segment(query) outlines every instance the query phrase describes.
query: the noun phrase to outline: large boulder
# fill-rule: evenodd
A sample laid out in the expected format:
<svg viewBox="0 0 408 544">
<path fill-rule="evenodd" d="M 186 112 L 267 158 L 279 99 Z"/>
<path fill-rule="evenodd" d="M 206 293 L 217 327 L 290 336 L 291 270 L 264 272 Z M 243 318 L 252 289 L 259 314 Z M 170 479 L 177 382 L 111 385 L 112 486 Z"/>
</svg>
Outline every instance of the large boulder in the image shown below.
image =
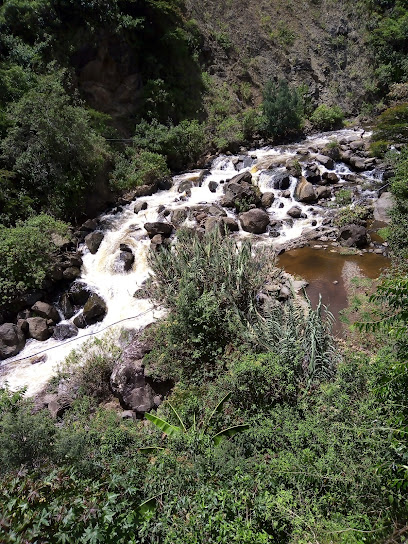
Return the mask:
<svg viewBox="0 0 408 544">
<path fill-rule="evenodd" d="M 287 213 L 290 217 L 295 218 L 300 218 L 302 213 L 302 212 L 301 208 L 297 206 L 294 206 L 290 208 Z"/>
<path fill-rule="evenodd" d="M 252 182 L 252 175 L 250 171 L 245 171 L 241 173 L 228 180 L 228 183 L 235 183 L 239 184 L 244 183 L 242 182 L 251 184 Z"/>
<path fill-rule="evenodd" d="M 91 253 L 92 254 L 96 254 L 102 242 L 104 237 L 103 233 L 99 231 L 94 231 L 96 232 L 92 232 L 85 237 L 85 243 Z"/>
<path fill-rule="evenodd" d="M 245 231 L 256 234 L 260 234 L 265 233 L 270 222 L 268 214 L 263 210 L 256 208 L 241 214 L 240 217 L 241 226 Z"/>
<path fill-rule="evenodd" d="M 78 329 L 74 324 L 70 323 L 61 323 L 56 326 L 53 333 L 53 338 L 57 340 L 61 341 L 77 336 L 78 332 Z"/>
<path fill-rule="evenodd" d="M 120 255 L 119 259 L 123 264 L 123 271 L 126 272 L 130 271 L 132 269 L 135 259 L 135 257 L 132 251 L 127 245 L 121 243 L 120 248 Z"/>
<path fill-rule="evenodd" d="M 326 168 L 329 170 L 333 170 L 334 168 L 334 162 L 332 158 L 325 155 L 319 154 L 316 156 L 316 160 Z"/>
<path fill-rule="evenodd" d="M 273 181 L 273 187 L 274 189 L 285 190 L 289 188 L 290 186 L 290 176 L 288 173 L 284 172 L 285 173 L 279 173 L 274 176 Z"/>
<path fill-rule="evenodd" d="M 111 388 L 113 392 L 119 399 L 123 407 L 130 409 L 138 413 L 143 414 L 155 407 L 155 394 L 152 388 L 146 381 L 143 365 L 141 360 L 136 360 L 132 361 L 123 361 L 116 365 L 112 373 L 110 380 Z"/>
<path fill-rule="evenodd" d="M 305 170 L 304 177 L 308 182 L 315 185 L 321 183 L 321 176 L 319 171 L 317 170 L 313 170 L 309 168 Z"/>
<path fill-rule="evenodd" d="M 44 341 L 50 338 L 53 333 L 53 328 L 49 326 L 49 325 L 46 319 L 41 317 L 33 317 L 27 319 L 28 327 L 28 335 L 29 337 L 39 341 Z"/>
<path fill-rule="evenodd" d="M 86 284 L 78 281 L 73 284 L 70 288 L 68 294 L 70 300 L 74 305 L 79 306 L 83 306 L 87 301 L 92 293 Z"/>
<path fill-rule="evenodd" d="M 89 298 L 86 303 L 83 310 L 83 316 L 87 324 L 91 324 L 100 321 L 102 321 L 105 316 L 107 311 L 107 307 L 105 302 L 100 296 L 95 293 L 93 293 Z"/>
<path fill-rule="evenodd" d="M 17 355 L 25 346 L 25 337 L 23 332 L 20 327 L 12 323 L 6 323 L 0 326 L 0 360 Z"/>
<path fill-rule="evenodd" d="M 146 210 L 148 206 L 147 202 L 137 202 L 134 207 L 134 213 L 137 214 L 141 211 L 142 211 Z"/>
<path fill-rule="evenodd" d="M 233 180 L 224 185 L 224 195 L 219 203 L 225 207 L 234 207 L 238 212 L 244 206 L 254 205 L 258 207 L 261 203 L 261 198 L 259 189 L 251 184 L 241 179 L 238 183 L 234 177 Z M 244 173 L 248 175 L 248 172 Z M 238 177 L 243 175 L 240 174 Z"/>
<path fill-rule="evenodd" d="M 341 245 L 348 247 L 354 246 L 358 248 L 362 248 L 366 246 L 369 242 L 370 238 L 365 227 L 358 225 L 352 224 L 344 226 L 340 229 L 339 238 Z"/>
<path fill-rule="evenodd" d="M 63 293 L 60 298 L 59 303 L 60 306 L 65 319 L 69 319 L 75 315 L 75 311 L 74 309 L 68 293 Z"/>
<path fill-rule="evenodd" d="M 262 194 L 261 203 L 262 207 L 265 208 L 269 208 L 273 203 L 275 199 L 274 193 L 270 192 L 267 192 Z"/>
<path fill-rule="evenodd" d="M 51 319 L 54 323 L 58 323 L 61 319 L 59 314 L 56 308 L 50 304 L 44 302 L 38 301 L 32 306 L 31 310 L 37 315 L 46 319 Z"/>
<path fill-rule="evenodd" d="M 169 237 L 171 234 L 173 230 L 173 225 L 169 223 L 159 222 L 154 222 L 152 223 L 147 223 L 143 226 L 147 232 L 149 237 L 152 238 L 156 235 L 160 234 L 165 237 Z"/>
<path fill-rule="evenodd" d="M 298 200 L 302 202 L 311 203 L 316 201 L 317 197 L 314 186 L 303 177 L 298 183 L 296 188 L 295 195 Z"/>
</svg>

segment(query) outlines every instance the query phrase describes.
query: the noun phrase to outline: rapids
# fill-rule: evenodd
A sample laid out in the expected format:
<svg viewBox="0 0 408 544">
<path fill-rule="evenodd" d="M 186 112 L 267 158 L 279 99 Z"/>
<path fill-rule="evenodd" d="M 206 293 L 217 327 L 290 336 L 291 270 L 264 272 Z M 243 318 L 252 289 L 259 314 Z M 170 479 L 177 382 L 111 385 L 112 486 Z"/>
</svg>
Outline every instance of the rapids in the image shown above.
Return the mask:
<svg viewBox="0 0 408 544">
<path fill-rule="evenodd" d="M 151 196 L 139 198 L 138 202 L 146 202 L 149 207 L 136 215 L 133 210 L 134 202 L 126 206 L 117 214 L 107 213 L 98 218 L 105 236 L 97 253 L 93 255 L 83 246 L 83 263 L 80 281 L 85 283 L 106 300 L 108 311 L 103 321 L 79 331 L 78 336 L 64 342 L 59 342 L 53 339 L 43 342 L 28 340 L 25 348 L 19 355 L 2 362 L 0 369 L 0 384 L 7 382 L 12 389 L 26 387 L 28 396 L 36 395 L 55 373 L 58 366 L 72 350 L 77 348 L 93 335 L 100 335 L 114 326 L 118 334 L 119 328 L 140 329 L 165 314 L 163 309 L 155 308 L 150 300 L 135 298 L 134 293 L 149 276 L 147 257 L 150 241 L 143 227 L 145 223 L 158 221 L 158 206 L 163 206 L 169 211 L 193 205 L 218 202 L 223 194 L 223 182 L 238 174 L 236 166 L 240 163 L 240 172 L 246 169 L 252 172 L 254 181 L 262 192 L 274 192 L 275 200 L 268 212 L 271 218 L 283 221 L 279 237 L 273 238 L 267 234 L 255 236 L 257 241 L 278 248 L 289 241 L 298 239 L 304 230 L 321 227 L 323 219 L 323 208 L 317 204 L 305 204 L 295 201 L 294 196 L 297 180 L 291 177 L 290 198 L 282 198 L 281 191 L 272 188 L 271 184 L 274 174 L 285 171 L 285 160 L 292 158 L 301 158 L 300 152 L 312 145 L 318 146 L 338 138 L 356 134 L 355 130 L 344 130 L 313 136 L 298 144 L 253 150 L 239 156 L 221 155 L 214 160 L 208 175 L 204 179 L 201 186 L 193 186 L 189 198 L 178 192 L 179 184 L 187 180 L 197 181 L 201 172 L 196 171 L 174 176 L 172 189 L 159 192 Z M 123 264 L 119 259 L 120 244 L 125 244 L 132 249 L 135 259 L 132 270 L 123 272 Z M 287 210 L 294 205 L 299 206 L 307 217 L 289 221 Z M 337 162 L 333 171 L 339 174 L 341 184 L 343 175 L 352 171 L 343 163 Z M 374 172 L 364 172 L 359 176 L 373 181 Z M 240 238 L 252 236 L 241 229 L 234 235 Z M 218 182 L 218 187 L 214 193 L 209 190 L 210 181 Z M 234 213 L 226 209 L 229 216 L 234 217 Z M 361 131 L 360 137 L 370 137 Z M 319 165 L 322 174 L 326 169 Z M 186 219 L 186 225 L 193 223 Z"/>
</svg>

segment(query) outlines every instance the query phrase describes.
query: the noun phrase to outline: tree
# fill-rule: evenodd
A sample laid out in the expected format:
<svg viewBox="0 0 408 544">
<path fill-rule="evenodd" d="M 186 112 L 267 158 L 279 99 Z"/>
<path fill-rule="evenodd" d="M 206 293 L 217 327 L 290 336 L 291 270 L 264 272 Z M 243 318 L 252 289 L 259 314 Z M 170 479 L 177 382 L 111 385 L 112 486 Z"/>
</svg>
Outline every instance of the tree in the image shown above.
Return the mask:
<svg viewBox="0 0 408 544">
<path fill-rule="evenodd" d="M 296 89 L 291 88 L 285 80 L 281 80 L 278 84 L 270 80 L 266 85 L 264 92 L 263 112 L 265 120 L 265 129 L 270 135 L 280 137 L 288 135 L 289 133 L 298 131 L 301 127 L 302 115 L 302 107 L 299 95 Z"/>
<path fill-rule="evenodd" d="M 105 141 L 92 127 L 90 114 L 82 105 L 78 98 L 68 96 L 63 84 L 65 73 L 61 71 L 48 74 L 39 78 L 37 85 L 9 107 L 8 114 L 11 125 L 6 138 L 0 143 L 3 155 L 9 166 L 18 176 L 21 188 L 36 201 L 39 207 L 60 217 L 71 216 L 77 212 L 86 188 L 89 187 L 101 170 L 108 155 Z"/>
</svg>

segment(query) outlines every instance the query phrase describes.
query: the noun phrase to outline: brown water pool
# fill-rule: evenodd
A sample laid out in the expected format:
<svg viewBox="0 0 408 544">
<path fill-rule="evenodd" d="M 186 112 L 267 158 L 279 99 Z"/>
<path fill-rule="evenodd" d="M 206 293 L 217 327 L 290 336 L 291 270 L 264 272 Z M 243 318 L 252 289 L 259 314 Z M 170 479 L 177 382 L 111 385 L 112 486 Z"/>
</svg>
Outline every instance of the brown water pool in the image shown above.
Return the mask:
<svg viewBox="0 0 408 544">
<path fill-rule="evenodd" d="M 361 256 L 357 255 L 348 256 L 342 255 L 337 252 L 331 252 L 330 248 L 317 250 L 310 247 L 304 247 L 285 252 L 279 257 L 278 265 L 290 274 L 301 277 L 309 283 L 306 292 L 313 306 L 317 304 L 320 293 L 323 302 L 333 314 L 336 320 L 334 332 L 340 335 L 342 328 L 339 318 L 339 312 L 347 306 L 347 295 L 345 282 L 355 276 L 362 275 L 373 280 L 379 277 L 382 270 L 389 266 L 389 259 L 375 253 L 365 253 Z"/>
</svg>

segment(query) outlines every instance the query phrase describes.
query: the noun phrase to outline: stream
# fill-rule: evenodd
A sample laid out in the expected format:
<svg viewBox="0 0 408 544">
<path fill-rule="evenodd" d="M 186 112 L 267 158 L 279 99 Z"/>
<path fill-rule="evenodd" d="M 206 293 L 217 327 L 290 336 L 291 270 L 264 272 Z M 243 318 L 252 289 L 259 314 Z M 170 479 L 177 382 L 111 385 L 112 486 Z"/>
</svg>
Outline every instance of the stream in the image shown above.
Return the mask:
<svg viewBox="0 0 408 544">
<path fill-rule="evenodd" d="M 79 330 L 78 336 L 63 342 L 51 338 L 44 342 L 28 340 L 24 349 L 16 356 L 2 362 L 0 368 L 0 384 L 7 382 L 12 389 L 26 386 L 29 397 L 37 394 L 55 373 L 59 365 L 73 349 L 77 349 L 92 335 L 102 335 L 108 329 L 119 335 L 120 328 L 137 329 L 142 328 L 164 315 L 164 310 L 153 307 L 151 300 L 135 298 L 134 294 L 149 276 L 147 256 L 151 243 L 144 228 L 144 223 L 169 220 L 172 211 L 188 207 L 218 203 L 223 194 L 224 182 L 246 170 L 252 172 L 253 182 L 263 192 L 274 192 L 275 200 L 267 211 L 271 219 L 278 223 L 278 232 L 253 235 L 240 229 L 232 235 L 240 239 L 249 237 L 256 243 L 270 246 L 278 252 L 287 249 L 279 258 L 279 265 L 291 274 L 303 277 L 309 282 L 308 293 L 313 303 L 317 301 L 319 292 L 323 294 L 323 300 L 335 315 L 347 305 L 343 275 L 353 268 L 369 278 L 376 278 L 383 267 L 387 266 L 387 259 L 376 253 L 365 253 L 349 256 L 339 255 L 335 248 L 323 247 L 319 250 L 308 247 L 290 249 L 290 244 L 299 240 L 308 232 L 323 228 L 328 207 L 319 201 L 314 204 L 297 202 L 294 197 L 297 181 L 295 177 L 290 177 L 290 185 L 283 196 L 282 190 L 272 188 L 275 175 L 285 171 L 285 161 L 296 158 L 303 162 L 304 153 L 341 138 L 369 138 L 365 131 L 342 130 L 317 135 L 297 144 L 257 149 L 233 156 L 221 155 L 212 162 L 211 168 L 200 186 L 195 186 L 202 177 L 202 172 L 194 171 L 175 176 L 171 190 L 160 191 L 151 196 L 137 198 L 137 202 L 147 202 L 147 209 L 134 214 L 134 201 L 117 213 L 107 213 L 99 217 L 99 229 L 104 232 L 104 238 L 97 252 L 93 254 L 83 245 L 83 263 L 80 280 L 104 299 L 108 309 L 103 321 Z M 337 160 L 332 171 L 319 164 L 320 173 L 333 172 L 339 177 L 337 185 L 356 186 L 365 201 L 372 201 L 378 196 L 373 186 L 381 180 L 381 174 L 375 170 L 358 172 L 359 181 L 353 184 L 349 180 L 355 172 L 343 162 Z M 135 260 L 131 270 L 125 273 L 119 257 L 121 243 L 132 250 Z M 301 210 L 301 218 L 289 219 L 288 210 L 296 204 Z M 187 193 L 179 192 L 179 185 L 190 180 L 193 186 Z M 224 208 L 228 216 L 237 219 L 237 215 L 229 208 Z M 194 226 L 195 222 L 188 217 L 183 225 Z M 159 212 L 163 207 L 168 211 L 166 218 Z M 71 322 L 74 318 L 63 322 Z"/>
</svg>

